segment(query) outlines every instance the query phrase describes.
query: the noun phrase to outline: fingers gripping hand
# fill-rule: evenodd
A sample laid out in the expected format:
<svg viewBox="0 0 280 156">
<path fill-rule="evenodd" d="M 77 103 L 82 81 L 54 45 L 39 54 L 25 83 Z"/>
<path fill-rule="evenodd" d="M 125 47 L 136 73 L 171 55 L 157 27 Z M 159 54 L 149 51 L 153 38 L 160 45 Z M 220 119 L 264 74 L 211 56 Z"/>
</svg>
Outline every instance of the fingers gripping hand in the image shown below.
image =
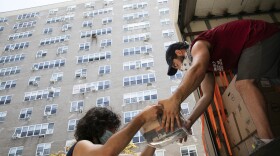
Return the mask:
<svg viewBox="0 0 280 156">
<path fill-rule="evenodd" d="M 163 110 L 162 111 L 162 106 L 160 105 L 153 105 L 145 107 L 143 111 L 142 112 L 143 115 L 142 115 L 144 119 L 145 122 L 156 120 L 157 120 L 158 116 L 161 115 Z"/>
<path fill-rule="evenodd" d="M 168 99 L 166 100 L 164 100 L 157 102 L 160 103 L 158 104 L 163 106 L 163 110 L 162 123 L 162 127 L 165 127 L 166 132 L 168 132 L 171 127 L 171 131 L 174 131 L 174 121 L 175 123 L 176 121 L 180 128 L 181 126 L 180 117 L 179 112 L 180 108 L 178 104 L 172 103 L 172 101 Z"/>
</svg>

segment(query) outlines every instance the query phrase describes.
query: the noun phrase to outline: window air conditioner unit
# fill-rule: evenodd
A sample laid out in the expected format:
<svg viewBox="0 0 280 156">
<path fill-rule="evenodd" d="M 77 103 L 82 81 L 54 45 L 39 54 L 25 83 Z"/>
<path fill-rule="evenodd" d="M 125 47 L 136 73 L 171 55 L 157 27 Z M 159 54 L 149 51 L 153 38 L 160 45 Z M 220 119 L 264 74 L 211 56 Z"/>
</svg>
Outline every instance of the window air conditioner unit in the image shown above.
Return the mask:
<svg viewBox="0 0 280 156">
<path fill-rule="evenodd" d="M 84 74 L 82 74 L 81 77 L 82 79 L 86 79 L 87 76 Z"/>
<path fill-rule="evenodd" d="M 144 40 L 144 42 L 148 42 L 149 40 L 149 38 L 147 36 Z"/>
<path fill-rule="evenodd" d="M 51 87 L 47 90 L 49 90 L 49 93 L 54 93 L 55 92 L 55 88 L 53 87 Z"/>
<path fill-rule="evenodd" d="M 78 108 L 78 112 L 81 113 L 83 112 L 83 109 L 82 108 Z"/>
<path fill-rule="evenodd" d="M 56 81 L 56 79 L 52 78 L 50 80 L 51 85 L 52 83 L 53 85 Z"/>
<path fill-rule="evenodd" d="M 94 92 L 98 91 L 97 90 L 97 87 L 93 86 L 95 87 L 91 87 L 91 91 Z"/>
<path fill-rule="evenodd" d="M 27 120 L 31 119 L 31 115 L 28 114 L 25 118 Z"/>
<path fill-rule="evenodd" d="M 32 85 L 34 86 L 38 86 L 38 81 L 34 80 L 36 81 L 32 81 Z"/>
<path fill-rule="evenodd" d="M 152 86 L 152 83 L 150 82 L 146 84 L 148 85 L 146 86 Z"/>
<path fill-rule="evenodd" d="M 39 70 L 38 67 L 34 67 L 36 66 L 32 67 L 32 71 L 36 71 Z"/>
<path fill-rule="evenodd" d="M 146 67 L 146 71 L 147 70 L 151 69 L 151 67 Z"/>
<path fill-rule="evenodd" d="M 41 134 L 37 137 L 42 138 L 46 137 L 45 136 L 45 134 Z"/>
<path fill-rule="evenodd" d="M 39 152 L 38 151 L 37 156 L 43 156 L 43 152 Z"/>
</svg>

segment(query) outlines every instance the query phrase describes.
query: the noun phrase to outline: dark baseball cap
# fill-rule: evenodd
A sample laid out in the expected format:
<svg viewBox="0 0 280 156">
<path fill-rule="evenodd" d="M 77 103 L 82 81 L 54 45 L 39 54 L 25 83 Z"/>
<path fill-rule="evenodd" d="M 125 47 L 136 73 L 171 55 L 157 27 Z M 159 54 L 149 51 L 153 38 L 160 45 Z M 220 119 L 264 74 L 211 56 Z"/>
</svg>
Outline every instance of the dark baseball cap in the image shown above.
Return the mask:
<svg viewBox="0 0 280 156">
<path fill-rule="evenodd" d="M 176 55 L 175 51 L 178 50 L 183 49 L 187 49 L 189 46 L 190 45 L 186 42 L 177 42 L 172 44 L 171 44 L 166 51 L 166 61 L 169 67 L 168 66 L 168 70 L 167 75 L 172 76 L 176 74 L 177 73 L 177 69 L 176 69 L 172 67 L 173 61 L 173 60 L 176 56 Z"/>
</svg>

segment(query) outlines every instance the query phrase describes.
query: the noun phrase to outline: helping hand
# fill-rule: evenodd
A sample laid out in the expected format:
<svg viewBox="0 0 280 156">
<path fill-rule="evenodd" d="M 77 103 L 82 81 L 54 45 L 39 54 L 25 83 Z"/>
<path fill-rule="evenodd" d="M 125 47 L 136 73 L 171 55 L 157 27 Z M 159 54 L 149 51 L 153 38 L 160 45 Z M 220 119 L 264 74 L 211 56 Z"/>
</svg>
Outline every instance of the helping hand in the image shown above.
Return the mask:
<svg viewBox="0 0 280 156">
<path fill-rule="evenodd" d="M 158 119 L 158 115 L 159 116 L 163 113 L 163 109 L 161 105 L 152 105 L 145 107 L 141 113 L 142 119 L 143 119 L 145 123 L 151 121 L 156 120 Z"/>
<path fill-rule="evenodd" d="M 177 122 L 177 124 L 180 128 L 181 127 L 180 116 L 180 105 L 175 101 L 174 101 L 170 98 L 168 99 L 159 101 L 158 104 L 163 106 L 162 126 L 165 127 L 166 132 L 170 131 L 169 130 L 170 127 L 172 132 L 173 130 L 174 132 L 174 122 Z M 177 121 L 174 121 L 175 120 Z"/>
<path fill-rule="evenodd" d="M 185 121 L 183 125 L 183 126 L 191 136 L 192 134 L 191 127 L 193 123 L 192 123 L 190 119 L 189 119 L 185 120 Z M 179 142 L 182 143 L 183 141 L 186 142 L 188 137 L 188 135 L 183 138 L 179 139 Z"/>
</svg>

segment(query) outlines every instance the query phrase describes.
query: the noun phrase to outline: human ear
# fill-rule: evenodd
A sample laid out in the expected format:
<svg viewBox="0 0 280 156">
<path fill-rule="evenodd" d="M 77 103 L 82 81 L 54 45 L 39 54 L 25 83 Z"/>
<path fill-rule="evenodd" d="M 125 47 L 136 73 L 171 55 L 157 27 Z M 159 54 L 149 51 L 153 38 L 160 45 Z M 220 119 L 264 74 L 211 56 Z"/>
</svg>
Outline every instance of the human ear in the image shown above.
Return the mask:
<svg viewBox="0 0 280 156">
<path fill-rule="evenodd" d="M 175 50 L 175 54 L 178 56 L 184 56 L 184 52 L 181 50 Z"/>
</svg>

